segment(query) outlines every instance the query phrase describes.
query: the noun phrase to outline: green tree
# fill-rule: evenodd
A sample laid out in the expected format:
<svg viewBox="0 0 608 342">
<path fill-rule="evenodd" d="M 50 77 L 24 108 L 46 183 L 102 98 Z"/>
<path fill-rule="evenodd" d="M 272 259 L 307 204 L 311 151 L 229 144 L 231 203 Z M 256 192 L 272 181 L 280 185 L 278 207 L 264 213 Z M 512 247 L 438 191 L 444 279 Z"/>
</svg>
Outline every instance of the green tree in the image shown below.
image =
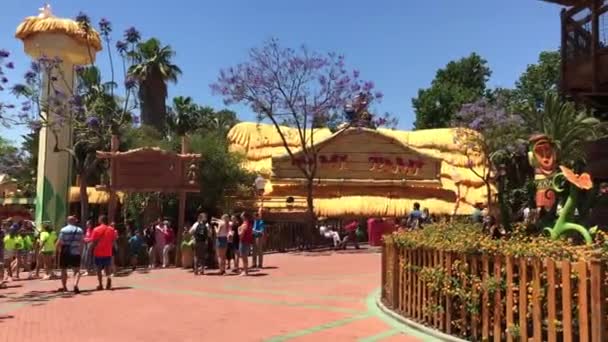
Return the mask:
<svg viewBox="0 0 608 342">
<path fill-rule="evenodd" d="M 559 51 L 544 51 L 540 53 L 537 64 L 529 64 L 524 72 L 515 83 L 514 96 L 513 100 L 519 105 L 526 103 L 541 105 L 545 99 L 546 92 L 557 93 L 560 76 L 560 55 Z"/>
<path fill-rule="evenodd" d="M 191 148 L 193 152 L 202 154 L 204 157 L 200 165 L 200 172 L 199 177 L 201 188 L 201 207 L 211 211 L 215 211 L 229 208 L 231 199 L 236 195 L 243 194 L 252 191 L 251 186 L 256 176 L 241 167 L 242 156 L 229 152 L 226 135 L 211 131 L 207 134 L 198 134 L 193 136 L 191 142 Z"/>
<path fill-rule="evenodd" d="M 199 119 L 200 116 L 199 107 L 193 102 L 191 97 L 178 96 L 178 97 L 173 98 L 173 105 L 171 108 L 167 117 L 167 122 L 169 131 L 174 133 L 181 137 L 197 129 L 200 124 Z"/>
<path fill-rule="evenodd" d="M 141 115 L 142 123 L 153 127 L 164 133 L 167 113 L 167 110 L 165 102 L 168 95 L 167 85 L 167 81 L 176 82 L 179 75 L 181 75 L 181 69 L 171 61 L 175 53 L 169 45 L 163 46 L 159 40 L 154 37 L 144 42 L 139 43 L 135 51 L 130 55 L 134 63 L 129 69 L 129 74 L 137 79 L 139 83 L 138 95 L 140 101 Z"/>
<path fill-rule="evenodd" d="M 463 104 L 471 103 L 481 98 L 486 93 L 486 83 L 491 74 L 487 61 L 475 53 L 468 56 L 448 63 L 444 68 L 438 70 L 429 88 L 419 89 L 418 96 L 412 99 L 412 103 L 416 116 L 414 125 L 416 129 L 448 127 L 452 121 L 454 114 L 458 112 Z"/>
</svg>

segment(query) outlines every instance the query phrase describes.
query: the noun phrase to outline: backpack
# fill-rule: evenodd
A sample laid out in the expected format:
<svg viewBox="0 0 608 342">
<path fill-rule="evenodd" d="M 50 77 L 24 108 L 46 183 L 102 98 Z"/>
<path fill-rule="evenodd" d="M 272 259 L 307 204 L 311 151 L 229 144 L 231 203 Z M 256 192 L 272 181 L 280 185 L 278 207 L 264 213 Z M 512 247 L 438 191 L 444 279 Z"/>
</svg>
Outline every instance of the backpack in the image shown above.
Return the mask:
<svg viewBox="0 0 608 342">
<path fill-rule="evenodd" d="M 196 242 L 203 242 L 207 241 L 209 233 L 208 223 L 204 222 L 206 223 L 198 223 L 196 228 L 194 232 L 194 238 Z"/>
</svg>

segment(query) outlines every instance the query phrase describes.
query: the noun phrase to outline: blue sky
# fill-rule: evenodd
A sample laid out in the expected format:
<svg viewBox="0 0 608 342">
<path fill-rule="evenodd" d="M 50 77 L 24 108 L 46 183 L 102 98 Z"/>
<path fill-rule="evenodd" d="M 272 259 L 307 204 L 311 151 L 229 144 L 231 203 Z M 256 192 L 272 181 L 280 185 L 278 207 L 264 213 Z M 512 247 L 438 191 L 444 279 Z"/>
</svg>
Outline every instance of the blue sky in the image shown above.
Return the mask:
<svg viewBox="0 0 608 342">
<path fill-rule="evenodd" d="M 222 99 L 210 93 L 209 84 L 215 80 L 220 68 L 233 65 L 244 60 L 249 49 L 272 37 L 278 37 L 284 45 L 295 47 L 305 44 L 312 49 L 325 52 L 333 51 L 345 55 L 348 67 L 360 70 L 362 78 L 372 80 L 385 95 L 383 102 L 374 108 L 381 112 L 388 111 L 399 118 L 399 128 L 411 129 L 414 118 L 411 100 L 419 88 L 428 86 L 437 70 L 451 60 L 476 52 L 487 59 L 493 72 L 490 82 L 491 86 L 511 87 L 526 66 L 536 61 L 539 52 L 559 47 L 559 7 L 537 0 L 432 0 L 424 1 L 402 0 L 349 1 L 329 0 L 290 1 L 284 0 L 238 0 L 206 1 L 184 0 L 159 1 L 107 0 L 102 1 L 56 0 L 51 2 L 55 15 L 73 17 L 80 11 L 89 14 L 95 23 L 104 16 L 112 22 L 117 37 L 128 26 L 136 26 L 144 37 L 154 36 L 173 47 L 177 54 L 175 61 L 184 71 L 179 83 L 170 87 L 170 96 L 182 95 L 193 97 L 197 103 L 219 108 L 224 107 Z M 13 61 L 18 65 L 12 78 L 19 78 L 29 63 L 20 42 L 14 38 L 15 28 L 25 16 L 36 15 L 43 2 L 30 0 L 6 0 L 0 13 L 0 47 L 12 52 Z M 0 135 L 16 142 L 24 130 L 0 128 Z M 254 120 L 254 116 L 246 107 L 232 107 L 242 120 Z M 100 62 L 108 59 L 100 56 Z"/>
</svg>

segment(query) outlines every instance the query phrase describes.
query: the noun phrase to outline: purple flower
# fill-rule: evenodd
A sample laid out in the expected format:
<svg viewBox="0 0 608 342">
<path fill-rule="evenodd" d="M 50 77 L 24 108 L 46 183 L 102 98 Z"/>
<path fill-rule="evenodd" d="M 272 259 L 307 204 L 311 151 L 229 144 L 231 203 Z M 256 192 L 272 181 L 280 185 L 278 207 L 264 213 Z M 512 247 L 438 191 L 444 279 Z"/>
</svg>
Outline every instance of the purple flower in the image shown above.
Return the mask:
<svg viewBox="0 0 608 342">
<path fill-rule="evenodd" d="M 359 77 L 360 75 L 360 71 L 358 70 L 354 70 L 353 72 L 353 76 L 355 79 Z"/>
<path fill-rule="evenodd" d="M 25 79 L 27 84 L 31 84 L 30 85 L 35 83 L 37 76 L 38 75 L 34 72 L 30 70 L 31 71 L 27 71 L 24 76 Z"/>
<path fill-rule="evenodd" d="M 374 87 L 374 83 L 371 81 L 366 81 L 363 86 L 363 90 L 366 92 L 370 92 Z"/>
<path fill-rule="evenodd" d="M 139 116 L 132 116 L 131 120 L 133 124 L 138 124 L 140 123 L 140 119 Z"/>
<path fill-rule="evenodd" d="M 384 95 L 383 94 L 382 92 L 377 91 L 376 93 L 375 91 L 374 98 L 378 100 L 382 99 Z"/>
<path fill-rule="evenodd" d="M 5 65 L 6 67 L 6 68 L 10 69 L 14 69 L 14 64 L 13 62 L 9 62 Z"/>
<path fill-rule="evenodd" d="M 140 40 L 141 36 L 139 32 L 133 27 L 129 27 L 124 33 L 124 37 L 126 42 L 131 43 L 136 43 Z"/>
<path fill-rule="evenodd" d="M 83 105 L 82 98 L 81 96 L 77 95 L 75 95 L 69 99 L 69 104 L 73 106 L 78 107 Z"/>
<path fill-rule="evenodd" d="M 1 79 L 0 77 L 0 82 L 5 84 L 8 83 L 8 79 L 6 77 L 2 77 Z"/>
<path fill-rule="evenodd" d="M 81 25 L 88 26 L 90 23 L 90 19 L 88 15 L 81 11 L 76 17 L 75 20 L 77 22 Z"/>
<path fill-rule="evenodd" d="M 25 105 L 24 104 L 21 108 L 21 111 L 24 112 L 29 112 L 31 109 L 31 105 L 29 104 Z"/>
<path fill-rule="evenodd" d="M 116 49 L 117 49 L 119 53 L 124 53 L 126 52 L 128 48 L 128 44 L 125 42 L 120 40 L 116 42 Z"/>
<path fill-rule="evenodd" d="M 106 18 L 102 18 L 99 22 L 99 27 L 101 34 L 108 37 L 111 32 L 112 31 L 111 24 Z"/>
<path fill-rule="evenodd" d="M 30 68 L 33 72 L 38 73 L 40 72 L 40 64 L 37 62 L 32 62 L 30 66 Z"/>
<path fill-rule="evenodd" d="M 15 105 L 13 104 L 9 104 L 5 105 L 5 108 L 12 109 L 16 108 L 15 107 Z"/>
<path fill-rule="evenodd" d="M 81 65 L 77 65 L 76 67 L 75 65 L 75 69 L 76 73 L 82 73 L 85 69 L 85 67 Z"/>
<path fill-rule="evenodd" d="M 34 120 L 30 122 L 29 121 L 28 125 L 31 130 L 36 131 L 40 130 L 42 127 L 42 123 L 38 120 Z"/>
<path fill-rule="evenodd" d="M 0 58 L 6 58 L 10 56 L 10 54 L 7 50 L 3 49 L 0 49 Z"/>
<path fill-rule="evenodd" d="M 136 78 L 132 76 L 128 76 L 126 80 L 125 81 L 125 88 L 129 90 L 134 88 L 137 84 L 137 80 Z"/>
<path fill-rule="evenodd" d="M 86 123 L 86 125 L 90 128 L 94 128 L 99 126 L 99 119 L 96 117 L 92 116 L 92 117 L 87 118 Z"/>
</svg>

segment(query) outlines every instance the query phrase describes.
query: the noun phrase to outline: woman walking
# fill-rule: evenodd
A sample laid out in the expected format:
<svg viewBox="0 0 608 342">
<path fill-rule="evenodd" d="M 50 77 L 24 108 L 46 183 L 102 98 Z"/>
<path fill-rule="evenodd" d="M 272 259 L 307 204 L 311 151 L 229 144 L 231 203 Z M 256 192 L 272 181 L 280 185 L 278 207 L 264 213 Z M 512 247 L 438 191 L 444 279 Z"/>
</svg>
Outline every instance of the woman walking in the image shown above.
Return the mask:
<svg viewBox="0 0 608 342">
<path fill-rule="evenodd" d="M 253 220 L 250 214 L 244 211 L 241 216 L 243 222 L 238 229 L 239 238 L 240 238 L 239 254 L 242 261 L 244 272 L 240 274 L 246 276 L 249 274 L 248 263 L 248 258 L 251 251 L 251 247 L 254 241 L 253 234 Z"/>
<path fill-rule="evenodd" d="M 58 238 L 57 233 L 53 230 L 49 224 L 44 224 L 43 230 L 40 234 L 38 245 L 40 253 L 40 258 L 37 258 L 41 261 L 36 263 L 36 278 L 40 277 L 39 276 L 39 272 L 40 268 L 44 267 L 45 273 L 44 280 L 54 279 L 53 269 L 56 252 L 56 243 Z"/>
<path fill-rule="evenodd" d="M 239 251 L 240 239 L 238 232 L 238 229 L 242 223 L 236 214 L 231 217 L 230 223 L 229 240 L 231 240 L 231 244 L 233 255 L 234 261 L 234 265 L 233 272 L 238 274 L 239 270 L 239 259 L 240 255 Z"/>
<path fill-rule="evenodd" d="M 224 275 L 226 268 L 226 254 L 228 243 L 228 237 L 230 222 L 229 215 L 224 214 L 220 220 L 214 219 L 214 221 L 217 225 L 215 229 L 216 235 L 216 247 L 219 260 L 220 275 Z"/>
</svg>

